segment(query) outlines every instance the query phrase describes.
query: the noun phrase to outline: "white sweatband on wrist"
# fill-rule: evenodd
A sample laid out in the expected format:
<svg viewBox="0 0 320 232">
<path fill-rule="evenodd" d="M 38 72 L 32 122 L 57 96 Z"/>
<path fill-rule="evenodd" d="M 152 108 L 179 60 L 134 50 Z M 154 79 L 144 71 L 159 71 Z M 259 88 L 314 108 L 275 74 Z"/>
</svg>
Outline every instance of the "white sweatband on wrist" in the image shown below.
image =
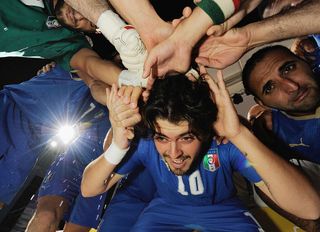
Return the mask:
<svg viewBox="0 0 320 232">
<path fill-rule="evenodd" d="M 119 75 L 118 80 L 118 84 L 120 88 L 122 85 L 133 86 L 146 87 L 148 79 L 146 78 L 142 78 L 142 72 L 132 72 L 127 70 L 123 70 Z"/>
<path fill-rule="evenodd" d="M 121 27 L 125 26 L 125 22 L 120 18 L 118 14 L 114 13 L 112 10 L 106 10 L 100 15 L 97 22 L 97 26 L 103 35 L 112 43 L 114 36 L 119 30 Z"/>
<path fill-rule="evenodd" d="M 103 154 L 104 158 L 110 163 L 114 165 L 115 165 L 119 164 L 129 149 L 131 147 L 125 148 L 127 149 L 122 149 L 120 148 L 112 141 L 111 145 L 109 147 Z"/>
</svg>

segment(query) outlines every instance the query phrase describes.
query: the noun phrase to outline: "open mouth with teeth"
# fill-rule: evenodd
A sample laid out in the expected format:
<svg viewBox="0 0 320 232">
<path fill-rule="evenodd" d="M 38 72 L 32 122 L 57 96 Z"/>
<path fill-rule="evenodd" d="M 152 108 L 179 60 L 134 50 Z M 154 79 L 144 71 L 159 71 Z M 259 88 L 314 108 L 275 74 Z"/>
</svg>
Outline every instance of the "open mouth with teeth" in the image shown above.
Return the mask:
<svg viewBox="0 0 320 232">
<path fill-rule="evenodd" d="M 167 166 L 170 171 L 171 171 L 177 175 L 181 175 L 187 171 L 188 171 L 188 169 L 187 165 L 188 161 L 186 161 L 192 158 L 189 156 L 181 156 L 178 158 L 176 158 L 174 159 L 167 155 L 164 155 L 164 159 Z"/>
</svg>

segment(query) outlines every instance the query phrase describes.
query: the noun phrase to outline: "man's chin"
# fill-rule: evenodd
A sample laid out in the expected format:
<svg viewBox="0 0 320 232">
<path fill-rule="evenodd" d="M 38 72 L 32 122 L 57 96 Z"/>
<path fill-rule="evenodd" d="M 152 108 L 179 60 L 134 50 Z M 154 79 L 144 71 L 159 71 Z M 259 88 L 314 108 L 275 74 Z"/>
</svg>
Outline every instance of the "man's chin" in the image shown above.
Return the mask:
<svg viewBox="0 0 320 232">
<path fill-rule="evenodd" d="M 186 170 L 178 169 L 174 169 L 170 168 L 171 172 L 173 172 L 176 176 L 180 176 L 184 175 L 187 171 Z"/>
</svg>

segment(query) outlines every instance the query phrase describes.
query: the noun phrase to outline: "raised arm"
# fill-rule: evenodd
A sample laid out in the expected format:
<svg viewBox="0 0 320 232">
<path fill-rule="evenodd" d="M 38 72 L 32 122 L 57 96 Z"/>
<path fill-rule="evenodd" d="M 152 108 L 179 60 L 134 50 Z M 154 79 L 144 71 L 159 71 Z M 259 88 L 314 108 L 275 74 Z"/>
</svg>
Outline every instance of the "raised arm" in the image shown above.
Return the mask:
<svg viewBox="0 0 320 232">
<path fill-rule="evenodd" d="M 99 18 L 102 13 L 107 10 L 112 10 L 106 0 L 91 0 L 90 2 L 85 0 L 65 0 L 65 2 L 69 4 L 71 7 L 79 12 L 89 20 L 96 25 Z"/>
<path fill-rule="evenodd" d="M 241 28 L 233 28 L 221 37 L 216 37 L 210 36 L 201 46 L 199 50 L 199 55 L 196 61 L 200 64 L 216 68 L 224 68 L 236 62 L 246 52 L 258 46 L 277 41 L 316 33 L 320 33 L 320 24 L 319 20 L 313 20 L 319 17 L 320 13 L 320 1 L 314 0 L 302 2 L 298 7 L 290 9 L 286 13 L 275 15 L 266 19 L 253 23 L 247 25 Z"/>
<path fill-rule="evenodd" d="M 81 191 L 84 197 L 94 196 L 104 192 L 116 183 L 122 176 L 118 175 L 112 175 L 114 169 L 121 161 L 130 147 L 130 141 L 133 137 L 133 133 L 130 128 L 134 125 L 139 122 L 141 118 L 137 107 L 132 107 L 125 99 L 126 95 L 120 96 L 121 94 L 116 86 L 112 85 L 111 91 L 107 88 L 107 105 L 109 112 L 109 116 L 112 127 L 112 132 L 107 135 L 106 144 L 110 144 L 104 153 L 87 166 L 84 171 L 81 186 Z"/>
<path fill-rule="evenodd" d="M 92 50 L 87 48 L 83 48 L 76 53 L 72 58 L 70 62 L 71 67 L 76 70 L 79 70 L 93 78 L 93 79 L 98 80 L 110 85 L 118 83 L 118 77 L 121 71 L 122 71 L 116 64 L 111 61 L 103 60 L 96 52 Z M 89 78 L 86 85 L 90 86 L 90 80 Z"/>
<path fill-rule="evenodd" d="M 110 2 L 114 7 L 119 14 L 129 23 L 135 27 L 142 39 L 148 51 L 160 42 L 169 37 L 173 31 L 171 24 L 162 20 L 156 12 L 154 8 L 151 4 L 149 0 L 110 0 Z"/>
<path fill-rule="evenodd" d="M 191 54 L 192 49 L 199 40 L 205 35 L 208 28 L 214 24 L 221 24 L 235 12 L 239 7 L 240 1 L 225 1 L 203 0 L 198 3 L 198 7 L 195 8 L 191 15 L 180 23 L 170 37 L 153 48 L 150 52 L 146 60 L 144 67 L 144 77 L 151 75 L 151 69 L 153 68 L 153 74 L 157 76 L 162 76 L 170 72 L 176 72 L 185 73 L 190 68 Z"/>
<path fill-rule="evenodd" d="M 261 190 L 269 196 L 281 207 L 291 213 L 302 218 L 309 219 L 317 219 L 320 215 L 320 200 L 318 195 L 305 177 L 294 167 L 270 150 L 257 139 L 247 128 L 240 124 L 233 105 L 231 101 L 227 90 L 223 81 L 222 74 L 218 71 L 218 79 L 216 84 L 209 75 L 205 76 L 208 83 L 213 93 L 213 97 L 218 107 L 218 118 L 215 127 L 218 134 L 226 137 L 235 145 L 239 148 L 260 175 L 264 184 L 258 186 Z"/>
</svg>

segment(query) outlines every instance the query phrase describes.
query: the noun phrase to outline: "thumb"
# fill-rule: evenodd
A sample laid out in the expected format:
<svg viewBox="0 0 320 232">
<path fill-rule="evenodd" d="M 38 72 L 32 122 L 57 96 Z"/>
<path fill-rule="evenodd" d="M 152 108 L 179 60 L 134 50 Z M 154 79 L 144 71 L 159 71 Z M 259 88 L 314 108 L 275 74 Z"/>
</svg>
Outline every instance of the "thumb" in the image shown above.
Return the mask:
<svg viewBox="0 0 320 232">
<path fill-rule="evenodd" d="M 152 50 L 148 55 L 145 61 L 144 65 L 143 78 L 148 78 L 146 77 L 150 76 L 152 67 L 157 63 L 157 58 L 153 55 Z"/>
</svg>

